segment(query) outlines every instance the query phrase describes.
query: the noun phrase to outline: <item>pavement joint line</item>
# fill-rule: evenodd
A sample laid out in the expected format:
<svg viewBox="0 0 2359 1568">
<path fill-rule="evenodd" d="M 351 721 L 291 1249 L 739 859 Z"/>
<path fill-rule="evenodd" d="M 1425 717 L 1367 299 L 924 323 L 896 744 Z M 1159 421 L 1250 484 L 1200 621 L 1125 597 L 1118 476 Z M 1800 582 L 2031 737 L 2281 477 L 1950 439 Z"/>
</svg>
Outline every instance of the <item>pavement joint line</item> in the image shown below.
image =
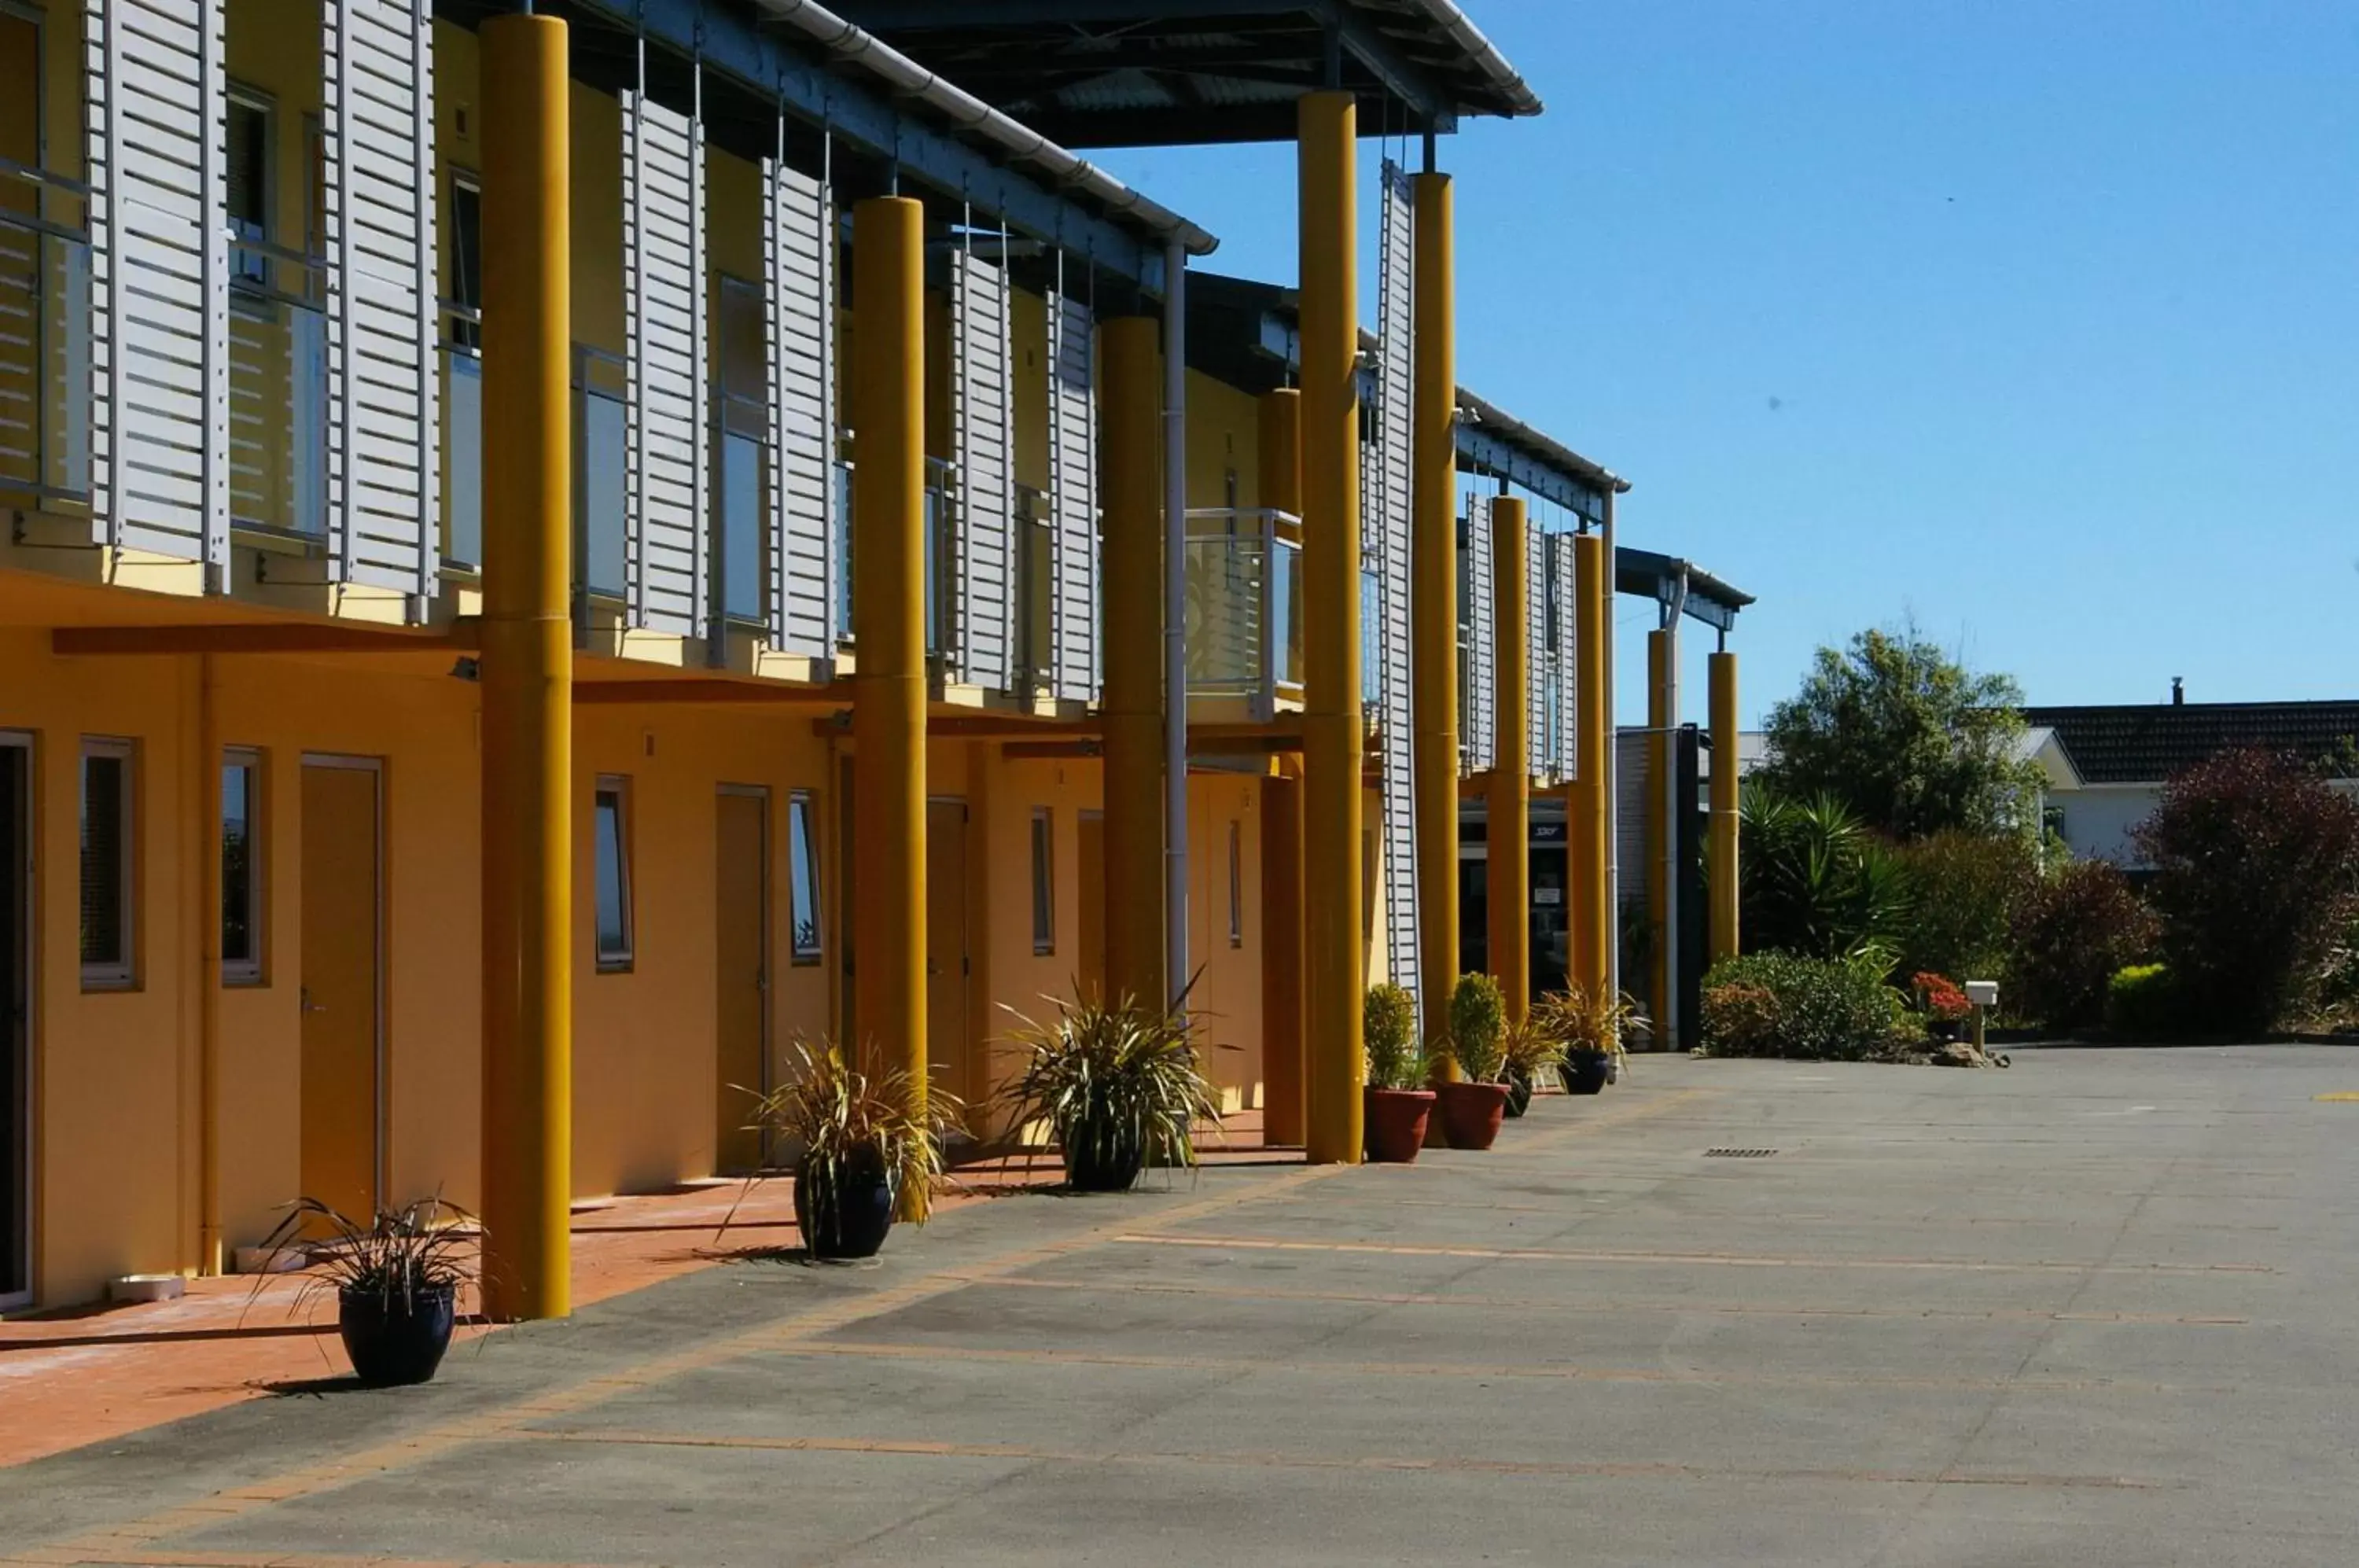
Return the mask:
<svg viewBox="0 0 2359 1568">
<path fill-rule="evenodd" d="M 1654 1478 L 1789 1482 L 1847 1482 L 1912 1486 L 1941 1485 L 2158 1491 L 2182 1488 L 2188 1483 L 2162 1478 L 2038 1473 L 1968 1473 L 1830 1468 L 1708 1466 L 1663 1462 L 1497 1460 L 1459 1455 L 1321 1455 L 1259 1450 L 1219 1451 L 1165 1449 L 1059 1449 L 1029 1444 L 962 1443 L 931 1440 L 682 1434 L 625 1429 L 534 1434 L 544 1441 L 627 1446 L 735 1449 L 788 1453 L 868 1454 L 920 1458 L 975 1458 L 1092 1465 L 1172 1464 L 1234 1467 L 1523 1475 L 1548 1477 Z"/>
<path fill-rule="evenodd" d="M 1647 1098 L 1582 1116 L 1551 1131 L 1514 1140 L 1516 1152 L 1550 1149 L 1603 1130 L 1660 1116 L 1701 1102 L 1722 1097 L 1723 1090 L 1692 1086 L 1673 1091 L 1658 1098 Z"/>
<path fill-rule="evenodd" d="M 535 1417 L 576 1413 L 604 1402 L 629 1387 L 715 1366 L 752 1352 L 773 1349 L 963 1288 L 977 1275 L 1028 1267 L 1113 1240 L 1130 1221 L 1113 1218 L 1069 1236 L 1013 1249 L 980 1270 L 929 1269 L 892 1286 L 815 1305 L 777 1322 L 603 1373 L 563 1388 L 539 1391 L 494 1410 L 471 1414 L 332 1459 L 219 1491 L 200 1501 L 234 1505 L 226 1516 L 217 1508 L 207 1511 L 207 1523 L 323 1491 L 352 1479 L 407 1467 L 521 1429 Z M 70 1554 L 30 1559 L 40 1563 L 115 1563 L 123 1559 L 92 1553 L 115 1543 L 145 1550 L 163 1536 L 188 1527 L 182 1504 L 170 1508 L 91 1530 L 38 1550 Z M 1166 1220 L 1183 1223 L 1288 1192 L 1321 1179 L 1365 1167 L 1333 1164 L 1292 1167 L 1223 1193 L 1193 1201 L 1167 1212 Z"/>
<path fill-rule="evenodd" d="M 2170 1274 L 2200 1277 L 2219 1273 L 2272 1275 L 2282 1272 L 2270 1266 L 2256 1264 L 2088 1264 L 2052 1260 L 2014 1262 L 1983 1259 L 1891 1258 L 1830 1257 L 1790 1257 L 1719 1253 L 1600 1249 L 1495 1248 L 1215 1236 L 1207 1236 L 1135 1232 L 1113 1236 L 1114 1244 L 1257 1251 L 1310 1251 L 1526 1261 L 1653 1264 L 1661 1263 L 1770 1269 L 1872 1269 L 1931 1271 L 1983 1272 Z"/>
</svg>

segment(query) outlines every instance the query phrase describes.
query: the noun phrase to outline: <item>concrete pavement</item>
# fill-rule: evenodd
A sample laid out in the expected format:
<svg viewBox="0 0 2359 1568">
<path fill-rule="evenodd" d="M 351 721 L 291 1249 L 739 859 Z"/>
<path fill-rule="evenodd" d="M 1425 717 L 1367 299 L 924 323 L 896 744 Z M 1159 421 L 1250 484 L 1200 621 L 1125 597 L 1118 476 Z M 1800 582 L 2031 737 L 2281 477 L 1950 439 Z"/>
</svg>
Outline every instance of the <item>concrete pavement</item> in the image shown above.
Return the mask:
<svg viewBox="0 0 2359 1568">
<path fill-rule="evenodd" d="M 2018 1051 L 2012 1072 L 1641 1059 L 1633 1080 L 1594 1101 L 1541 1100 L 1490 1155 L 1437 1152 L 1410 1169 L 1226 1168 L 1123 1199 L 1014 1196 L 955 1209 L 863 1269 L 748 1263 L 707 1269 L 460 1349 L 428 1388 L 264 1399 L 0 1473 L 0 1562 L 250 1564 L 268 1563 L 877 1563 L 1536 1562 L 1788 1564 L 2302 1564 L 2352 1562 L 2359 1535 L 2359 1105 L 2316 1096 L 2359 1088 L 2359 1052 L 2288 1048 Z"/>
</svg>

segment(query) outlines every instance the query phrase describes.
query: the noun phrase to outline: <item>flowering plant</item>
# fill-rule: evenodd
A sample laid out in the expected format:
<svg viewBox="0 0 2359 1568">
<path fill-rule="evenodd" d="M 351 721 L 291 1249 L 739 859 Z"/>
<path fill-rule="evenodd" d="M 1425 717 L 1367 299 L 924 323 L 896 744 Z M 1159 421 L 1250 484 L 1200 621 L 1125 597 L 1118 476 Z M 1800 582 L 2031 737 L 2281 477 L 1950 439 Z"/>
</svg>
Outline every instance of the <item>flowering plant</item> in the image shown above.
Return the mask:
<svg viewBox="0 0 2359 1568">
<path fill-rule="evenodd" d="M 1921 1010 L 1931 1019 L 1941 1022 L 1955 1022 L 1971 1015 L 1972 1006 L 1965 995 L 1953 981 L 1937 973 L 1927 971 L 1913 975 L 1911 985 Z"/>
</svg>

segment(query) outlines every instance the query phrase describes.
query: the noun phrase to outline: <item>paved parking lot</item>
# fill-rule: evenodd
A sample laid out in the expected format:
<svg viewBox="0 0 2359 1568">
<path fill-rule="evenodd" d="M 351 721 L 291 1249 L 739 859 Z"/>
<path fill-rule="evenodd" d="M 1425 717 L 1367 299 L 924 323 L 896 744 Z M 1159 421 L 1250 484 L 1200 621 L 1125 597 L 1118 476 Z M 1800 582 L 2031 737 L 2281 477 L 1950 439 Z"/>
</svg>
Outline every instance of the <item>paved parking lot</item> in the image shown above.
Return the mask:
<svg viewBox="0 0 2359 1568">
<path fill-rule="evenodd" d="M 2359 1558 L 2359 1105 L 2318 1096 L 2359 1090 L 2359 1051 L 2292 1048 L 2019 1051 L 2009 1073 L 1651 1059 L 1599 1101 L 1542 1100 L 1490 1156 L 1442 1152 L 1407 1169 L 1228 1168 L 1127 1199 L 1016 1196 L 957 1208 L 864 1269 L 749 1262 L 704 1270 L 457 1350 L 438 1384 L 388 1394 L 307 1394 L 255 1401 L 0 1473 L 0 1562 L 242 1565 L 269 1563 L 878 1563 L 1536 1562 L 1787 1564 L 2320 1564 Z"/>
</svg>

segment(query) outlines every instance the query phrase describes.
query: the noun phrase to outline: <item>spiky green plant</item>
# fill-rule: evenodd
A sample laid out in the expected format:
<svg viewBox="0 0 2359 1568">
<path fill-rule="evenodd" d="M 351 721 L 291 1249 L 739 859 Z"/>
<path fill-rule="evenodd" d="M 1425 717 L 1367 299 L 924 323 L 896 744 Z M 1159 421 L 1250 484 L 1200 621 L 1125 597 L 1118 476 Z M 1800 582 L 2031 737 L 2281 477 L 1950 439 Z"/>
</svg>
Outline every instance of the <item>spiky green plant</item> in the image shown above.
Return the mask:
<svg viewBox="0 0 2359 1568">
<path fill-rule="evenodd" d="M 1044 1122 L 1068 1155 L 1113 1164 L 1123 1149 L 1136 1148 L 1149 1166 L 1194 1166 L 1193 1126 L 1199 1121 L 1219 1122 L 1218 1094 L 1205 1073 L 1193 1020 L 1180 1011 L 1154 1009 L 1125 996 L 1113 1002 L 1053 1000 L 1055 1018 L 1042 1023 L 1010 1008 L 1019 1026 L 1009 1038 L 1027 1053 L 1023 1068 L 998 1095 L 1014 1127 Z"/>
<path fill-rule="evenodd" d="M 1466 1080 L 1476 1083 L 1498 1082 L 1503 1065 L 1502 1038 L 1505 1026 L 1506 1002 L 1495 978 L 1475 971 L 1460 975 L 1449 1001 L 1450 1056 Z"/>
<path fill-rule="evenodd" d="M 1535 1005 L 1534 1017 L 1545 1031 L 1559 1040 L 1566 1055 L 1606 1054 L 1618 1058 L 1625 1056 L 1624 1041 L 1630 1030 L 1651 1027 L 1635 999 L 1626 992 L 1617 993 L 1603 985 L 1592 986 L 1575 979 L 1562 990 L 1546 995 Z"/>
<path fill-rule="evenodd" d="M 332 1290 L 341 1296 L 373 1297 L 389 1309 L 397 1299 L 409 1312 L 419 1293 L 457 1289 L 472 1278 L 482 1234 L 476 1216 L 437 1194 L 392 1209 L 377 1209 L 368 1224 L 358 1222 L 320 1200 L 303 1196 L 285 1205 L 286 1215 L 261 1244 L 266 1257 L 255 1288 L 257 1294 L 276 1272 L 281 1257 L 299 1258 L 309 1277 L 289 1308 L 299 1312 L 317 1292 Z"/>
<path fill-rule="evenodd" d="M 1527 1019 L 1507 1021 L 1501 1034 L 1503 1077 L 1509 1082 L 1536 1083 L 1562 1065 L 1568 1048 L 1539 1009 L 1536 1008 Z"/>
<path fill-rule="evenodd" d="M 1422 1087 L 1426 1070 L 1424 1057 L 1414 1040 L 1415 1002 L 1407 991 L 1397 985 L 1382 984 L 1370 987 L 1364 1005 L 1364 1034 L 1366 1085 L 1380 1090 L 1411 1090 Z"/>
<path fill-rule="evenodd" d="M 839 1184 L 848 1178 L 884 1179 L 894 1193 L 898 1216 L 921 1225 L 928 1216 L 934 1185 L 944 1177 L 943 1143 L 964 1108 L 958 1097 L 936 1086 L 923 1088 L 906 1070 L 864 1073 L 833 1040 L 798 1039 L 790 1042 L 788 1081 L 757 1098 L 748 1127 L 764 1134 L 766 1145 L 799 1147 L 798 1172 L 815 1207 L 833 1207 Z M 759 1171 L 749 1177 L 738 1203 L 769 1174 Z M 723 1229 L 737 1210 L 734 1204 Z"/>
</svg>

